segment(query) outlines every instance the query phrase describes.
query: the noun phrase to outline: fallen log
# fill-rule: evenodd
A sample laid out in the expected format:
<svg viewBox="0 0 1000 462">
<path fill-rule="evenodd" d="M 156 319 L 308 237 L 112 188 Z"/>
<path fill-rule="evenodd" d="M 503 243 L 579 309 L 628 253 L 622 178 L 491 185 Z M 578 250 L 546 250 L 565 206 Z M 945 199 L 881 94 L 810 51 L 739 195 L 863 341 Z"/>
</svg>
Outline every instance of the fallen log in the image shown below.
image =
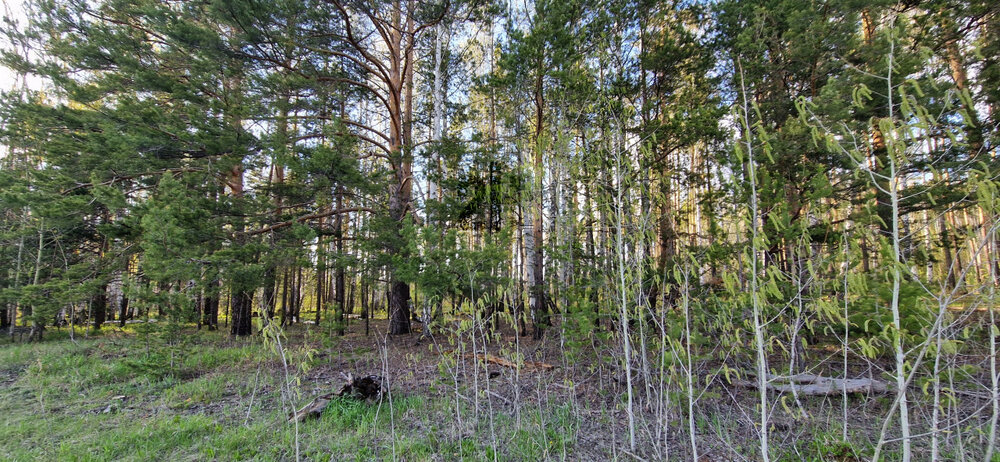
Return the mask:
<svg viewBox="0 0 1000 462">
<path fill-rule="evenodd" d="M 886 393 L 889 386 L 884 382 L 868 378 L 850 379 L 831 378 L 812 374 L 798 374 L 791 376 L 777 376 L 769 375 L 766 384 L 768 390 L 785 393 L 796 393 L 800 395 L 814 396 L 835 395 L 844 393 L 853 394 Z M 735 385 L 751 388 L 758 388 L 758 381 L 742 380 L 735 380 Z"/>
<path fill-rule="evenodd" d="M 511 361 L 493 355 L 485 354 L 469 354 L 465 357 L 473 357 L 487 363 L 495 364 L 504 367 L 513 368 L 517 369 L 517 364 Z M 555 368 L 554 365 L 542 362 L 532 361 L 524 361 L 522 369 L 527 370 L 550 370 Z"/>
<path fill-rule="evenodd" d="M 331 394 L 322 395 L 317 397 L 311 402 L 304 407 L 295 412 L 289 417 L 288 422 L 299 421 L 303 421 L 309 418 L 319 417 L 328 405 L 335 395 L 331 393 Z"/>
<path fill-rule="evenodd" d="M 351 398 L 365 400 L 381 398 L 383 383 L 382 377 L 375 375 L 355 378 L 349 373 L 344 375 L 346 382 L 338 393 L 331 393 L 318 396 L 311 402 L 289 416 L 288 422 L 297 421 L 303 421 L 307 419 L 320 416 L 334 398 Z"/>
<path fill-rule="evenodd" d="M 346 375 L 347 382 L 336 396 L 343 397 L 351 397 L 364 400 L 373 399 L 380 399 L 383 388 L 383 380 L 381 376 L 373 375 L 358 378 L 354 378 L 349 374 Z"/>
</svg>

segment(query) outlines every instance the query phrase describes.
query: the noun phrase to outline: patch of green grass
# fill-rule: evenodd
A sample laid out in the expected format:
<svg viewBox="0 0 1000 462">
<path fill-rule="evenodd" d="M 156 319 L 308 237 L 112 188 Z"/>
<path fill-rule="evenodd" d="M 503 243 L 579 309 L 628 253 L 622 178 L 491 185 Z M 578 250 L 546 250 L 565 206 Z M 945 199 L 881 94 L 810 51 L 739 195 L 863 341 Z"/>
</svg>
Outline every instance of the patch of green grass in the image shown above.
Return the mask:
<svg viewBox="0 0 1000 462">
<path fill-rule="evenodd" d="M 175 415 L 145 419 L 112 431 L 101 432 L 73 446 L 62 446 L 56 456 L 60 459 L 72 459 L 75 454 L 83 453 L 93 460 L 179 460 L 192 459 L 201 445 L 223 429 L 209 417 L 198 415 L 185 416 Z"/>
<path fill-rule="evenodd" d="M 858 448 L 852 443 L 853 439 L 846 442 L 842 440 L 842 433 L 834 430 L 821 431 L 814 435 L 812 441 L 796 443 L 794 450 L 786 452 L 780 460 L 784 461 L 803 460 L 851 462 L 871 459 L 870 451 L 863 450 L 871 448 Z"/>
<path fill-rule="evenodd" d="M 88 339 L 60 340 L 0 346 L 0 369 L 7 384 L 0 391 L 0 460 L 289 460 L 295 458 L 295 426 L 287 423 L 287 408 L 305 405 L 311 398 L 307 388 L 295 403 L 283 402 L 276 355 L 257 340 L 235 341 L 220 332 L 193 331 L 161 337 L 156 331 L 145 336 L 110 330 Z M 320 418 L 300 423 L 298 439 L 301 456 L 310 460 L 491 460 L 495 457 L 502 460 L 537 460 L 571 455 L 578 424 L 569 406 L 523 412 L 519 428 L 511 416 L 497 411 L 492 431 L 484 414 L 476 421 L 471 403 L 461 403 L 462 424 L 457 424 L 452 397 L 401 389 L 381 402 L 334 400 Z M 252 409 L 248 396 L 255 395 Z"/>
<path fill-rule="evenodd" d="M 181 382 L 176 385 L 165 390 L 163 394 L 163 400 L 169 405 L 177 407 L 187 407 L 193 404 L 207 404 L 219 400 L 228 395 L 235 394 L 239 391 L 242 378 L 236 374 L 221 372 L 212 372 L 185 382 Z"/>
</svg>

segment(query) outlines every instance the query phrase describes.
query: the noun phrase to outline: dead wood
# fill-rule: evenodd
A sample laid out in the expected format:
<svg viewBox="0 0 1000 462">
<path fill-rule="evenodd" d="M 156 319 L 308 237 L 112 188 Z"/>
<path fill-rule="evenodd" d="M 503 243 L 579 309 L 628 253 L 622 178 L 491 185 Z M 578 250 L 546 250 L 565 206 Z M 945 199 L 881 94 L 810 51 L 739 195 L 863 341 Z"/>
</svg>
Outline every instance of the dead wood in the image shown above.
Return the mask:
<svg viewBox="0 0 1000 462">
<path fill-rule="evenodd" d="M 485 362 L 495 364 L 504 367 L 513 368 L 517 368 L 517 363 L 493 355 L 483 354 L 467 354 L 466 358 L 475 358 Z M 524 361 L 522 369 L 525 370 L 550 370 L 555 368 L 554 365 L 542 362 L 532 361 Z"/>
<path fill-rule="evenodd" d="M 338 393 L 331 393 L 318 396 L 310 403 L 289 416 L 288 423 L 296 420 L 300 421 L 320 416 L 334 398 L 349 398 L 362 400 L 379 399 L 382 393 L 383 381 L 382 376 L 372 375 L 356 378 L 349 374 L 343 374 L 346 382 Z"/>
<path fill-rule="evenodd" d="M 888 391 L 888 385 L 884 382 L 868 378 L 850 379 L 831 378 L 812 374 L 799 374 L 792 376 L 777 376 L 769 375 L 766 386 L 768 390 L 779 392 L 813 396 L 834 395 L 843 393 L 856 394 L 884 393 Z M 747 380 L 735 380 L 735 385 L 751 388 L 758 388 L 758 382 Z"/>
<path fill-rule="evenodd" d="M 346 374 L 347 383 L 343 386 L 341 390 L 337 395 L 343 397 L 351 397 L 364 400 L 373 399 L 380 399 L 383 387 L 383 377 L 376 375 L 371 375 L 357 378 L 353 378 L 350 374 Z"/>
<path fill-rule="evenodd" d="M 331 394 L 322 395 L 317 397 L 307 405 L 294 413 L 289 417 L 288 422 L 299 421 L 303 421 L 309 418 L 319 417 L 328 405 L 335 395 L 331 393 Z"/>
</svg>

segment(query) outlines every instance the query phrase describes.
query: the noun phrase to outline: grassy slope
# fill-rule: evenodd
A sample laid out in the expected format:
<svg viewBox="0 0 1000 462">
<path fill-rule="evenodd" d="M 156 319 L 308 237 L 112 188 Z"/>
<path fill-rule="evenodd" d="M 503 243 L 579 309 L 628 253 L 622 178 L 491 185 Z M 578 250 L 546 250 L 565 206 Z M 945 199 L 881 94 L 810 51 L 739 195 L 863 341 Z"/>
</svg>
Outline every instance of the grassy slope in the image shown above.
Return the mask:
<svg viewBox="0 0 1000 462">
<path fill-rule="evenodd" d="M 285 421 L 289 408 L 307 405 L 314 396 L 339 390 L 343 372 L 386 374 L 392 384 L 391 402 L 334 401 L 321 418 L 300 425 L 298 447 L 304 460 L 634 460 L 627 448 L 619 365 L 577 352 L 576 359 L 536 344 L 521 345 L 529 359 L 557 363 L 556 369 L 542 372 L 496 367 L 486 370 L 452 337 L 443 345 L 415 345 L 415 336 L 390 339 L 384 357 L 376 337 L 353 332 L 343 338 L 313 326 L 293 325 L 284 341 L 293 395 L 290 400 L 280 391 L 285 376 L 278 352 L 259 336 L 238 341 L 223 333 L 135 324 L 123 331 L 109 326 L 96 338 L 69 340 L 66 331 L 49 331 L 43 343 L 14 343 L 0 336 L 0 460 L 295 460 L 295 427 Z M 777 460 L 864 461 L 870 454 L 891 401 L 889 395 L 850 396 L 848 441 L 842 441 L 840 397 L 800 397 L 808 418 L 798 419 L 801 410 L 789 394 L 772 397 L 771 436 Z M 756 460 L 755 390 L 725 385 L 718 379 L 710 386 L 699 385 L 695 422 L 699 451 L 704 460 Z M 685 393 L 677 388 L 682 376 L 671 375 L 663 398 L 670 408 L 640 408 L 638 456 L 648 459 L 686 460 L 690 457 Z M 963 438 L 974 461 L 983 436 L 976 428 L 960 423 L 953 435 Z M 919 432 L 926 432 L 929 396 L 914 389 L 912 394 Z M 949 420 L 984 412 L 981 401 L 950 408 Z M 898 460 L 897 443 L 887 444 L 886 460 Z M 710 360 L 696 366 L 699 374 L 719 367 Z M 917 454 L 928 454 L 927 437 L 916 443 Z M 958 446 L 953 442 L 942 453 L 951 460 Z M 491 347 L 491 352 L 509 358 L 514 354 Z M 641 393 L 657 393 L 657 388 L 638 388 Z M 851 370 L 854 376 L 865 376 L 864 369 Z M 830 354 L 814 351 L 814 359 Z"/>
<path fill-rule="evenodd" d="M 282 376 L 276 354 L 256 341 L 236 344 L 223 334 L 191 331 L 175 337 L 185 340 L 168 342 L 156 334 L 145 337 L 109 330 L 101 337 L 71 341 L 51 331 L 44 343 L 12 344 L 0 340 L 0 460 L 247 460 L 294 460 L 295 427 L 286 423 L 280 384 Z M 398 391 L 389 405 L 336 400 L 320 419 L 304 423 L 300 428 L 300 453 L 309 460 L 361 460 L 384 459 L 424 460 L 493 459 L 490 431 L 481 427 L 455 433 L 453 400 Z M 521 428 L 513 428 L 513 420 L 500 414 L 494 425 L 512 438 L 497 445 L 500 459 L 534 460 L 558 456 L 570 450 L 566 434 L 573 426 L 568 412 L 522 412 Z M 309 402 L 312 392 L 325 391 L 338 385 L 322 385 L 311 391 L 309 382 L 298 385 L 296 406 Z"/>
</svg>

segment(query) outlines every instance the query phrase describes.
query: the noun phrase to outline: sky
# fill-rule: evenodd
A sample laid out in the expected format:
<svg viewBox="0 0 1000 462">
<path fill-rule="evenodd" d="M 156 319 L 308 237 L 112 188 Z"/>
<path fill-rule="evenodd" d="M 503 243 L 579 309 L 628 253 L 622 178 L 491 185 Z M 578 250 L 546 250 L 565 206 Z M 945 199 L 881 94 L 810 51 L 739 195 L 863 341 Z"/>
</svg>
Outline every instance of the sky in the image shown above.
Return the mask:
<svg viewBox="0 0 1000 462">
<path fill-rule="evenodd" d="M 24 0 L 0 0 L 3 12 L 3 22 L 13 21 L 20 25 L 23 25 L 26 17 Z M 13 90 L 17 82 L 17 77 L 15 73 L 8 68 L 0 64 L 0 90 L 5 91 Z M 5 50 L 10 49 L 11 45 L 5 38 L 0 37 L 0 46 Z"/>
<path fill-rule="evenodd" d="M 0 0 L 0 9 L 3 15 L 3 24 L 5 27 L 10 20 L 20 27 L 26 22 L 26 0 Z M 0 91 L 4 92 L 13 90 L 19 87 L 19 76 L 13 71 L 0 63 Z M 33 89 L 40 89 L 42 86 L 40 79 L 29 77 L 27 79 L 27 85 Z M 0 36 L 0 49 L 5 50 L 11 49 L 12 45 L 7 41 L 5 37 Z M 7 156 L 7 146 L 0 142 L 0 160 Z"/>
</svg>

